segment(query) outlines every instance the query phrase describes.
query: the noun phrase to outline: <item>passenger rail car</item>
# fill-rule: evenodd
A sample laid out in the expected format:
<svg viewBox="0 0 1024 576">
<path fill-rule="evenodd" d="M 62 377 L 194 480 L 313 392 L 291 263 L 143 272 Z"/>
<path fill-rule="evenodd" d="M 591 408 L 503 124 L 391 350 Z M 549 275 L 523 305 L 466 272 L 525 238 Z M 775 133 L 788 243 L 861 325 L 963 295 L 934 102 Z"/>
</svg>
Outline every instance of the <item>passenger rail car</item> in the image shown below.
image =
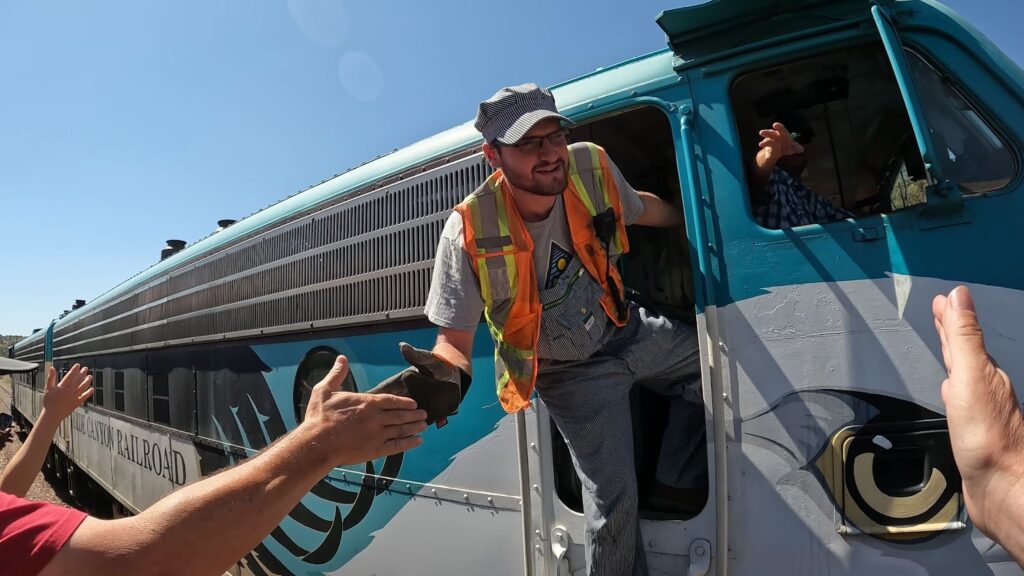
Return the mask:
<svg viewBox="0 0 1024 576">
<path fill-rule="evenodd" d="M 578 123 L 571 137 L 603 145 L 634 187 L 655 192 L 685 210 L 685 232 L 632 228 L 632 252 L 620 262 L 626 282 L 657 309 L 695 324 L 700 334 L 710 485 L 704 510 L 684 517 L 645 498 L 665 418 L 663 402 L 639 391 L 633 399 L 644 541 L 653 574 L 1020 574 L 1006 553 L 973 528 L 966 516 L 939 397 L 942 369 L 930 315 L 930 298 L 963 282 L 974 290 L 993 352 L 1009 373 L 1023 373 L 1024 270 L 1016 264 L 1023 212 L 1024 74 L 969 24 L 931 0 L 716 1 L 659 15 L 670 47 L 555 86 L 559 107 Z M 94 500 L 112 499 L 125 514 L 144 509 L 163 495 L 253 454 L 299 423 L 310 389 L 340 352 L 351 358 L 350 390 L 365 390 L 403 368 L 398 341 L 430 348 L 435 332 L 422 315 L 436 243 L 446 217 L 489 173 L 476 132 L 466 123 L 326 181 L 183 249 L 14 346 L 15 357 L 65 369 L 76 361 L 93 369 L 97 394 L 57 433 L 50 462 L 75 493 Z M 542 402 L 520 416 L 504 415 L 492 391 L 492 344 L 482 328 L 472 356 L 477 383 L 447 427 L 426 431 L 423 446 L 408 453 L 339 470 L 324 478 L 236 570 L 248 574 L 579 574 L 585 569 L 578 480 Z M 777 231 L 760 226 L 748 182 L 759 129 L 787 113 L 801 113 L 815 133 L 803 182 L 854 217 Z M 14 408 L 25 427 L 38 416 L 42 371 L 15 378 Z"/>
</svg>

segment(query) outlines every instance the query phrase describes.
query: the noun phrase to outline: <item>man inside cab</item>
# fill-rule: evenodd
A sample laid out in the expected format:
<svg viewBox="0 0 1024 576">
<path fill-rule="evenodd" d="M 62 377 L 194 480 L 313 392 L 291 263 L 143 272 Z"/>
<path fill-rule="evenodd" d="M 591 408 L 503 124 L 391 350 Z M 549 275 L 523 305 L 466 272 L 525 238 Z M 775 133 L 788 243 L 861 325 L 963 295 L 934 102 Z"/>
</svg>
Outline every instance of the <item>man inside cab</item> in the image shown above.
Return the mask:
<svg viewBox="0 0 1024 576">
<path fill-rule="evenodd" d="M 503 408 L 511 414 L 528 408 L 535 388 L 567 442 L 583 487 L 588 574 L 646 574 L 646 563 L 638 525 L 638 500 L 629 391 L 638 382 L 673 400 L 657 469 L 658 491 L 698 510 L 706 498 L 707 479 L 703 408 L 700 398 L 700 357 L 695 330 L 627 301 L 615 261 L 628 250 L 627 225 L 673 227 L 682 224 L 682 213 L 653 194 L 634 190 L 602 148 L 590 143 L 568 144 L 569 119 L 558 113 L 552 93 L 531 83 L 502 89 L 480 104 L 475 126 L 484 136 L 483 153 L 496 172 L 458 207 L 446 223 L 439 244 L 425 313 L 440 328 L 432 356 L 462 370 L 462 381 L 468 384 L 474 336 L 483 313 L 495 342 L 497 393 Z"/>
<path fill-rule="evenodd" d="M 825 223 L 853 217 L 851 213 L 834 206 L 827 200 L 814 192 L 800 180 L 807 166 L 805 147 L 813 141 L 814 133 L 809 124 L 797 115 L 782 116 L 769 128 L 760 131 L 759 150 L 755 156 L 752 182 L 754 214 L 760 226 L 772 229 L 782 229 L 818 223 Z"/>
</svg>

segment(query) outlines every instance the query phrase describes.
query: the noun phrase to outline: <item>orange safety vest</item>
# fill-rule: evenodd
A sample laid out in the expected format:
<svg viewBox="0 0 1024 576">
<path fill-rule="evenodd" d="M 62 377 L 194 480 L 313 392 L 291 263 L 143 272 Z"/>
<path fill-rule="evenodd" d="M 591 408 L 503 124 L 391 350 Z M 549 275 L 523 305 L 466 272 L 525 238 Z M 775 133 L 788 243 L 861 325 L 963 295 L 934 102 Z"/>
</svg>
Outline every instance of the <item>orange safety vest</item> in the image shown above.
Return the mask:
<svg viewBox="0 0 1024 576">
<path fill-rule="evenodd" d="M 534 246 L 500 168 L 482 185 L 455 208 L 463 218 L 464 245 L 479 281 L 485 317 L 495 344 L 497 394 L 504 409 L 510 414 L 528 408 L 537 377 L 537 343 L 540 332 L 542 309 L 533 258 Z M 629 251 L 619 194 L 605 150 L 593 143 L 576 143 L 569 147 L 568 183 L 563 198 L 574 249 L 586 270 L 605 290 L 599 303 L 616 326 L 623 327 L 628 319 L 628 310 L 620 319 L 612 289 L 623 302 L 623 284 L 617 269 L 608 260 Z M 593 217 L 611 207 L 616 215 L 616 228 L 607 254 L 594 229 Z"/>
</svg>

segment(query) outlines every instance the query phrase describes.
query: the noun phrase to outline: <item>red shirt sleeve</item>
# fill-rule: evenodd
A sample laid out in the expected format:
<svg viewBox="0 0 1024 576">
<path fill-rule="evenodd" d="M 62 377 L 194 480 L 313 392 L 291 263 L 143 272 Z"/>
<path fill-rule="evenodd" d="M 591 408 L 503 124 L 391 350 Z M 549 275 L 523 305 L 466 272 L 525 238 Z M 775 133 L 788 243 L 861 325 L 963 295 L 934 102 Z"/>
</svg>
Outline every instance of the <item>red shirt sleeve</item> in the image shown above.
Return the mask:
<svg viewBox="0 0 1024 576">
<path fill-rule="evenodd" d="M 33 502 L 0 492 L 0 576 L 35 576 L 44 568 L 73 534 L 86 517 L 85 513 L 75 509 L 60 507 L 49 503 Z"/>
</svg>

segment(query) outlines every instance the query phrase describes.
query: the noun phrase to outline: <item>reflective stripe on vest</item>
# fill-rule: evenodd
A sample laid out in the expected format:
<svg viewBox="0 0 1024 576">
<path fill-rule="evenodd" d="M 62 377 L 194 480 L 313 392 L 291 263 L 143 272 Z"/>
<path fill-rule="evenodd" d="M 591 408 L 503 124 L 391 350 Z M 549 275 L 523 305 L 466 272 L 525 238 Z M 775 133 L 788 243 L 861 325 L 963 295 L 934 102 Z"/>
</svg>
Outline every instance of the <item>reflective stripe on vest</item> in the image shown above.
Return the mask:
<svg viewBox="0 0 1024 576">
<path fill-rule="evenodd" d="M 511 414 L 529 406 L 537 375 L 537 343 L 540 332 L 541 307 L 533 257 L 533 241 L 517 209 L 501 170 L 497 170 L 483 185 L 456 207 L 463 219 L 465 248 L 479 280 L 482 298 L 485 304 L 484 315 L 495 344 L 495 358 L 497 395 L 504 409 Z M 579 142 L 569 147 L 568 183 L 563 198 L 574 249 L 586 270 L 604 289 L 601 304 L 609 318 L 618 326 L 624 326 L 628 317 L 619 318 L 612 289 L 623 295 L 621 277 L 608 260 L 629 251 L 619 195 L 606 153 L 598 145 Z M 607 253 L 594 231 L 592 218 L 610 207 L 615 211 L 617 225 Z"/>
</svg>

